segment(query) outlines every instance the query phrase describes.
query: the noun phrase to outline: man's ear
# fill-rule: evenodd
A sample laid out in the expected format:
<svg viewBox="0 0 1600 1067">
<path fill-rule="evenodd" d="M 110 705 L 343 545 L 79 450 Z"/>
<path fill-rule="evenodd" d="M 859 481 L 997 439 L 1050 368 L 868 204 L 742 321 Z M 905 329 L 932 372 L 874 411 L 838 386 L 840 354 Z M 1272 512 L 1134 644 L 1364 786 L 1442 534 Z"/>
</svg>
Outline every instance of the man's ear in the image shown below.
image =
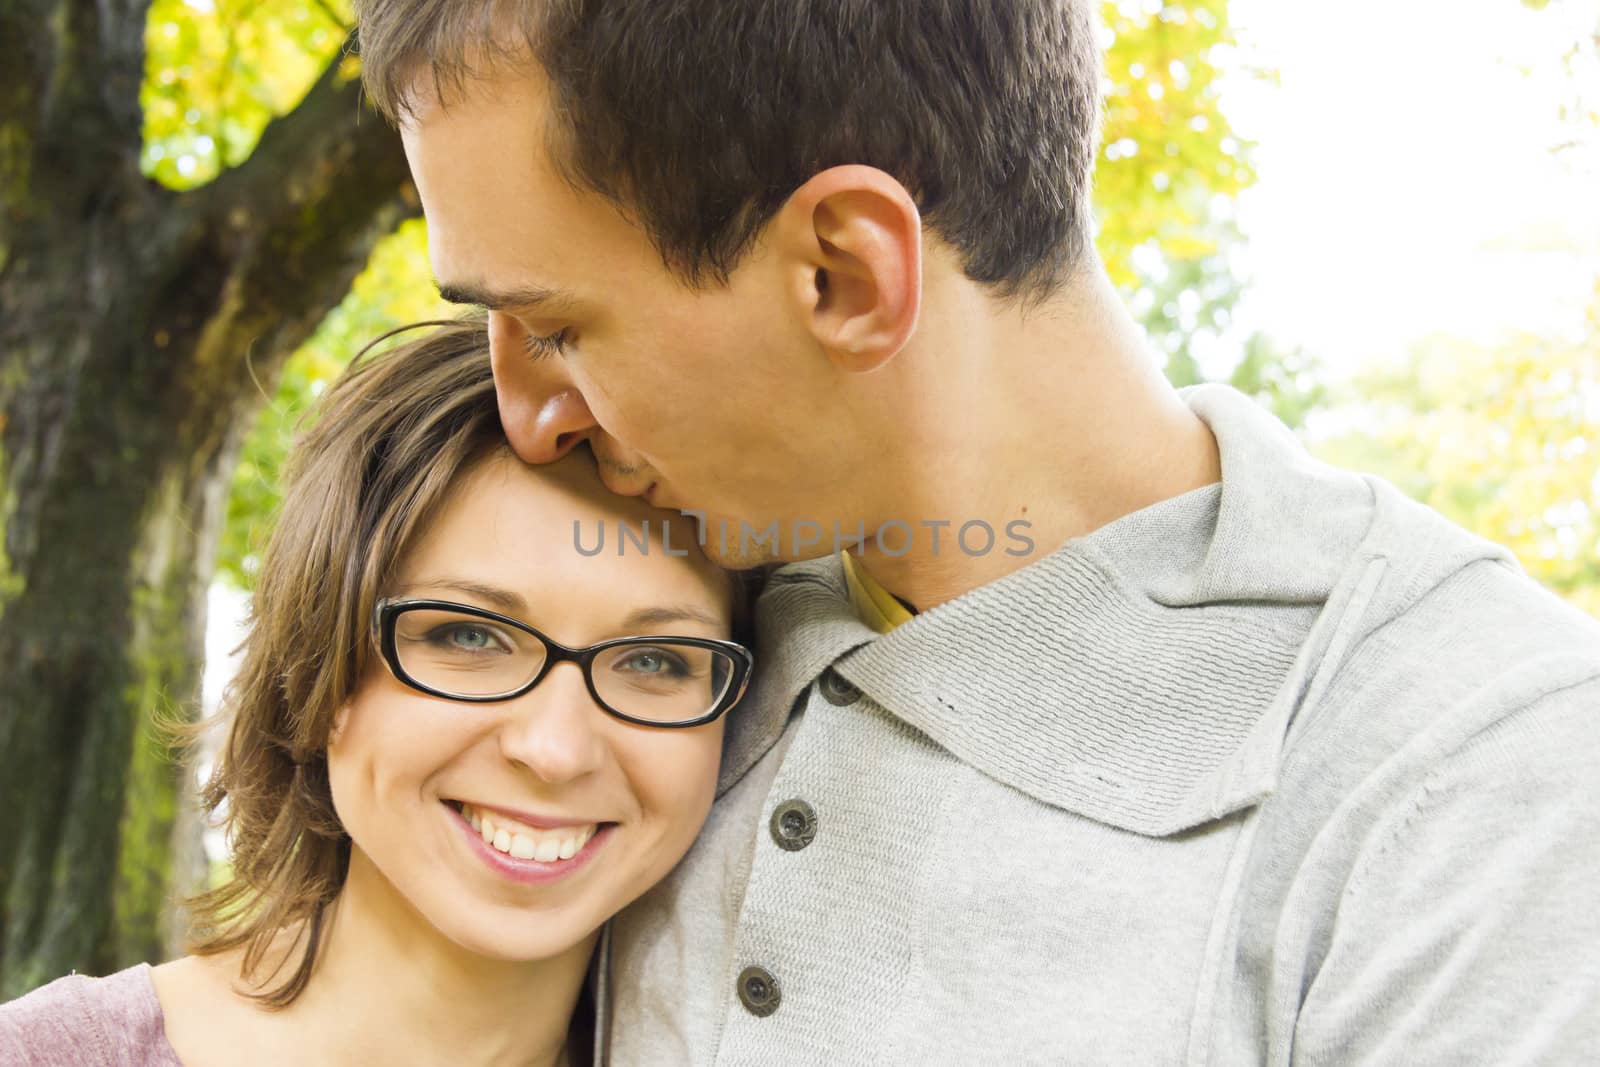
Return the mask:
<svg viewBox="0 0 1600 1067">
<path fill-rule="evenodd" d="M 918 207 L 900 182 L 881 170 L 859 164 L 833 167 L 814 176 L 792 194 L 774 219 L 772 234 L 789 290 L 815 339 L 840 368 L 856 372 L 875 370 L 896 355 L 910 339 L 919 320 L 922 279 L 922 229 Z"/>
</svg>

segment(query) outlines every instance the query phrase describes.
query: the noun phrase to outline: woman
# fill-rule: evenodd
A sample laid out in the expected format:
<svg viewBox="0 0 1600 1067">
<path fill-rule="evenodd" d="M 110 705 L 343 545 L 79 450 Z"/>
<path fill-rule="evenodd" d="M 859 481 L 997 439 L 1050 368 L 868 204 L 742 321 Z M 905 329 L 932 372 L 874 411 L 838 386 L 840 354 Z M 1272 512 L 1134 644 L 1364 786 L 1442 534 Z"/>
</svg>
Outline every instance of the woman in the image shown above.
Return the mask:
<svg viewBox="0 0 1600 1067">
<path fill-rule="evenodd" d="M 7 1063 L 290 1064 L 568 1064 L 588 1061 L 578 1005 L 602 923 L 671 870 L 697 834 L 713 799 L 724 715 L 741 696 L 750 654 L 732 641 L 740 590 L 693 549 L 691 530 L 666 531 L 664 514 L 604 490 L 585 451 L 538 470 L 518 462 L 501 436 L 482 322 L 457 323 L 355 368 L 330 390 L 317 423 L 297 448 L 279 519 L 259 575 L 242 671 L 228 693 L 231 730 L 204 798 L 209 811 L 223 814 L 234 850 L 231 879 L 197 901 L 193 955 L 152 969 L 144 964 L 104 979 L 64 978 L 0 1009 L 0 1059 Z M 577 551 L 578 530 L 649 529 L 649 547 L 593 556 Z"/>
</svg>

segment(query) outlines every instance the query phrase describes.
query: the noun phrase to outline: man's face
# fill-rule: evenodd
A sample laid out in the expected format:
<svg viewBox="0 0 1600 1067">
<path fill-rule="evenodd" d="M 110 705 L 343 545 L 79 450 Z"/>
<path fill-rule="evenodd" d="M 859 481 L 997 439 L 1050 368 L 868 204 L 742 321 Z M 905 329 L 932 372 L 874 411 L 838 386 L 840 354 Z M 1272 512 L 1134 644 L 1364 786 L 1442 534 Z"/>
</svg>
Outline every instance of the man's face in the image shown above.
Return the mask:
<svg viewBox="0 0 1600 1067">
<path fill-rule="evenodd" d="M 805 328 L 780 269 L 760 246 L 748 254 L 727 286 L 688 287 L 670 273 L 643 232 L 602 196 L 576 189 L 558 173 L 547 152 L 548 104 L 542 80 L 518 75 L 481 80 L 443 107 L 423 100 L 401 133 L 424 207 L 436 280 L 446 297 L 489 307 L 493 364 L 503 423 L 517 453 L 530 462 L 548 462 L 588 439 L 609 489 L 666 507 L 704 511 L 709 519 L 707 553 L 728 566 L 763 562 L 764 551 L 740 543 L 738 525 L 855 519 L 839 501 L 839 469 L 849 469 L 838 433 L 827 425 L 838 376 Z M 730 546 L 718 547 L 718 520 L 729 522 Z M 800 555 L 816 555 L 831 548 L 831 536 Z"/>
</svg>

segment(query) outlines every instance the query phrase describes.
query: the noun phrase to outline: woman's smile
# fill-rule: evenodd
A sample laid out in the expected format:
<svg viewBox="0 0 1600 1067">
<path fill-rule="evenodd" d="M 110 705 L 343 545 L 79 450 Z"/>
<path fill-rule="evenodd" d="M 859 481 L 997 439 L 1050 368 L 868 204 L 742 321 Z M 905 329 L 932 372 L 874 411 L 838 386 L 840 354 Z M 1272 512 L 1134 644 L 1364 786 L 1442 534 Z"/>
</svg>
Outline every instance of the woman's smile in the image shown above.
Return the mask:
<svg viewBox="0 0 1600 1067">
<path fill-rule="evenodd" d="M 542 884 L 562 879 L 585 867 L 610 839 L 617 824 L 613 822 L 566 823 L 541 827 L 516 819 L 500 810 L 459 801 L 443 801 L 448 816 L 465 846 L 478 860 L 499 876 L 526 884 Z"/>
</svg>

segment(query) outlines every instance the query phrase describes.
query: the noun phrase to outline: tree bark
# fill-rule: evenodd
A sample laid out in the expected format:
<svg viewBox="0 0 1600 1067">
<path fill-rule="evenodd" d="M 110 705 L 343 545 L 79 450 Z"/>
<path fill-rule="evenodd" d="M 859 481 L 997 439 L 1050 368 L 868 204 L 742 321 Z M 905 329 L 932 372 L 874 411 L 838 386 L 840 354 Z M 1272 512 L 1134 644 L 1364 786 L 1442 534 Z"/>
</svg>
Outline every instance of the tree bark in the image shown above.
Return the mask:
<svg viewBox="0 0 1600 1067">
<path fill-rule="evenodd" d="M 179 797 L 190 781 L 159 744 L 156 716 L 189 717 L 197 702 L 205 603 L 229 476 L 246 429 L 285 359 L 344 294 L 375 241 L 415 209 L 397 136 L 359 101 L 359 87 L 332 65 L 295 110 L 269 126 L 249 161 L 201 189 L 175 194 L 140 175 L 140 91 L 147 0 L 0 0 L 0 531 L 0 948 L 0 1000 L 75 969 L 97 974 L 163 955 L 163 915 L 174 894 L 172 839 Z"/>
</svg>

